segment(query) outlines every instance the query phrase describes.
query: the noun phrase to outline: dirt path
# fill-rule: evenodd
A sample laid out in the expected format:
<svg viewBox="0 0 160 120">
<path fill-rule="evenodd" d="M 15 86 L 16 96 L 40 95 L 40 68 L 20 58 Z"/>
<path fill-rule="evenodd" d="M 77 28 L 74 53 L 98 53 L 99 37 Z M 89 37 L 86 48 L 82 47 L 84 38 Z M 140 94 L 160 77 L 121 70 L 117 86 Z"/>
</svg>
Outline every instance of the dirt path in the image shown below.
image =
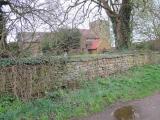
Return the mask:
<svg viewBox="0 0 160 120">
<path fill-rule="evenodd" d="M 127 106 L 133 106 L 133 107 L 135 111 L 135 117 L 136 115 L 135 119 L 131 119 L 134 120 L 160 120 L 160 93 L 154 95 L 141 100 L 132 101 L 125 103 L 118 103 L 108 108 L 104 111 L 99 113 L 97 113 L 91 116 L 86 118 L 80 119 L 78 120 L 123 120 L 121 119 L 115 119 L 114 115 L 113 115 L 115 110 L 116 110 L 122 107 Z M 131 120 L 129 119 L 123 119 L 126 120 Z M 79 119 L 75 119 L 73 120 L 77 120 Z"/>
</svg>

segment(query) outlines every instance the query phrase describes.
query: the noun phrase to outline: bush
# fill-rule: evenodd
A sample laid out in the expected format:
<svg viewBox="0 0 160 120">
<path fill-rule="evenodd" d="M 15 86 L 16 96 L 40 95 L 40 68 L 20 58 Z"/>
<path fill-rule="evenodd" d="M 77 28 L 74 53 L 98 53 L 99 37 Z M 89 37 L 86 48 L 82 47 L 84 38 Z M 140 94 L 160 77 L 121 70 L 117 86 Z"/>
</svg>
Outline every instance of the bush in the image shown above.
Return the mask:
<svg viewBox="0 0 160 120">
<path fill-rule="evenodd" d="M 152 50 L 153 46 L 151 42 L 141 42 L 137 43 L 133 43 L 132 48 L 132 49 L 141 50 Z"/>
<path fill-rule="evenodd" d="M 48 35 L 47 34 L 44 40 L 42 40 L 42 49 L 43 53 L 44 53 L 61 54 L 65 52 L 69 52 L 70 49 L 79 49 L 80 47 L 80 43 L 81 35 L 78 29 L 62 28 L 60 29 L 56 32 L 52 34 Z"/>
<path fill-rule="evenodd" d="M 49 64 L 47 63 L 51 64 L 53 63 L 53 64 L 57 62 L 60 63 L 65 63 L 66 60 L 67 59 L 62 56 L 49 56 L 51 57 L 47 56 L 42 56 L 40 57 L 35 57 L 19 58 L 13 58 L 15 59 L 10 58 L 6 58 L 0 59 L 0 67 L 6 67 L 16 65 L 34 65 L 45 64 Z"/>
</svg>

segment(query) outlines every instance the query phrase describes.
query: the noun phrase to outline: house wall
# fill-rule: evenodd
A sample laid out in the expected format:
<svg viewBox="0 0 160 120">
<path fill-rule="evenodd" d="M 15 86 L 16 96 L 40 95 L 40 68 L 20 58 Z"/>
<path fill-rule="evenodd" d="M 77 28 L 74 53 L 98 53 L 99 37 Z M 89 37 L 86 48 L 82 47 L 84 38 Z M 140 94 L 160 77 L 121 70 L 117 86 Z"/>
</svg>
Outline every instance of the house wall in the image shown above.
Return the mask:
<svg viewBox="0 0 160 120">
<path fill-rule="evenodd" d="M 42 53 L 41 47 L 41 43 L 39 42 L 34 42 L 28 43 L 30 42 L 25 43 L 21 43 L 21 41 L 19 44 L 21 51 L 25 51 L 32 55 L 32 56 L 36 56 Z"/>
<path fill-rule="evenodd" d="M 91 22 L 90 25 L 90 30 L 88 30 L 84 31 L 84 33 L 81 38 L 80 49 L 84 52 L 88 52 L 87 48 L 86 47 L 86 43 L 87 37 L 92 37 L 96 39 L 96 35 L 99 39 L 100 37 L 100 43 L 97 49 L 92 52 L 93 53 L 102 52 L 100 51 L 106 50 L 111 48 L 111 45 L 109 40 L 110 36 L 109 29 L 109 25 L 108 21 L 100 20 L 96 20 L 98 21 Z M 44 39 L 49 39 L 53 37 L 51 34 L 52 33 L 45 32 L 29 33 L 31 32 L 25 33 L 19 33 L 17 37 L 18 41 L 19 41 L 19 45 L 22 50 L 26 48 L 28 48 L 28 46 L 30 46 L 29 50 L 32 52 L 33 56 L 37 56 L 38 54 L 42 53 L 41 46 L 41 41 Z M 87 36 L 86 33 L 88 31 L 92 33 L 87 33 Z"/>
<path fill-rule="evenodd" d="M 53 35 L 51 32 L 34 32 L 36 33 L 32 32 L 22 32 L 17 34 L 17 39 L 19 46 L 22 52 L 23 51 L 29 52 L 33 55 L 31 56 L 36 56 L 40 54 L 42 54 L 42 49 L 41 44 L 43 40 L 52 39 Z"/>
<path fill-rule="evenodd" d="M 87 48 L 86 47 L 86 38 L 83 36 L 82 35 L 80 42 L 80 46 L 81 52 L 88 52 Z"/>
</svg>

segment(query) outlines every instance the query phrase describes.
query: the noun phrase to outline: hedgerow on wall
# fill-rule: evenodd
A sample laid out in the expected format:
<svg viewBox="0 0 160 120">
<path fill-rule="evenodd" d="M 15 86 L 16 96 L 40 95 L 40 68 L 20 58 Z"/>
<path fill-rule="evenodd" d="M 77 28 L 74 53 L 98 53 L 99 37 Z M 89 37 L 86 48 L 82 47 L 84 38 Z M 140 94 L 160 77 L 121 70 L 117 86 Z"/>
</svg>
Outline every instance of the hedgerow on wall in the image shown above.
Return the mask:
<svg viewBox="0 0 160 120">
<path fill-rule="evenodd" d="M 49 64 L 53 63 L 53 64 L 57 62 L 66 63 L 66 61 L 70 62 L 75 61 L 83 61 L 99 59 L 106 58 L 111 58 L 124 56 L 133 55 L 142 54 L 146 54 L 146 52 L 142 51 L 124 51 L 120 52 L 113 52 L 105 54 L 88 54 L 80 55 L 70 56 L 64 57 L 63 55 L 55 56 L 45 56 L 35 57 L 19 58 L 0 58 L 0 68 L 3 67 L 7 67 L 15 65 L 34 65 L 45 64 L 49 63 Z"/>
<path fill-rule="evenodd" d="M 67 60 L 68 59 L 60 56 L 58 57 L 53 56 L 51 57 L 47 57 L 43 56 L 43 57 L 28 58 L 4 58 L 0 59 L 0 67 L 7 67 L 15 65 L 33 65 L 48 64 L 53 64 L 57 62 L 57 61 L 61 63 L 65 63 L 63 62 Z"/>
<path fill-rule="evenodd" d="M 45 92 L 47 92 L 56 89 L 61 86 L 63 77 L 67 70 L 66 68 L 66 64 L 67 58 L 61 57 L 51 57 L 43 56 L 45 57 L 33 58 L 22 58 L 12 59 L 6 58 L 4 59 L 0 59 L 0 94 L 4 92 L 7 92 L 12 93 L 16 96 L 21 98 L 23 100 L 28 100 L 32 98 L 35 98 L 44 96 Z"/>
<path fill-rule="evenodd" d="M 97 77 L 106 77 L 111 74 L 118 72 L 122 72 L 134 66 L 138 66 L 146 64 L 155 63 L 160 63 L 160 53 L 138 53 L 136 54 L 114 54 L 108 55 L 104 54 L 98 55 L 86 55 L 70 57 L 70 56 L 66 57 L 62 56 L 43 56 L 36 58 L 4 59 L 0 59 L 0 94 L 3 92 L 7 92 L 12 93 L 16 96 L 22 98 L 23 100 L 27 100 L 32 98 L 43 97 L 48 92 L 56 90 L 60 88 L 73 88 L 79 87 L 81 81 L 87 80 L 91 80 Z"/>
</svg>

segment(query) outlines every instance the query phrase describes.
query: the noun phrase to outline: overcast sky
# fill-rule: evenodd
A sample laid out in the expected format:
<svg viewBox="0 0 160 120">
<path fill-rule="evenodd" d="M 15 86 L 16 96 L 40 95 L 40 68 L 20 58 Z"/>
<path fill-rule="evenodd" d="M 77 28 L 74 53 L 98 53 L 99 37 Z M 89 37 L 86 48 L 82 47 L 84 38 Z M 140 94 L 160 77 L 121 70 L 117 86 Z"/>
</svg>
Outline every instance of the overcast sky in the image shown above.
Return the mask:
<svg viewBox="0 0 160 120">
<path fill-rule="evenodd" d="M 97 12 L 98 9 L 99 8 L 94 9 L 89 15 L 90 16 L 84 18 L 82 12 L 84 11 L 78 11 L 79 13 L 77 15 L 75 20 L 74 21 L 72 21 L 76 13 L 76 12 L 79 8 L 78 7 L 73 9 L 72 10 L 68 16 L 68 20 L 66 21 L 64 25 L 66 25 L 70 27 L 74 25 L 81 29 L 89 29 L 89 22 L 92 22 L 98 19 L 108 20 L 108 18 L 104 10 L 100 11 L 102 12 L 100 13 Z M 56 8 L 57 6 L 57 4 L 53 2 L 55 0 L 37 0 L 37 5 L 40 4 L 42 4 L 46 2 L 50 2 L 49 5 L 46 6 L 42 5 L 38 7 L 41 8 L 39 7 L 46 9 L 44 8 L 49 7 L 51 9 L 52 15 L 49 15 L 48 13 L 48 20 L 52 23 L 50 24 L 54 24 L 56 26 L 52 26 L 56 28 L 57 27 L 56 24 L 57 24 L 60 22 L 58 21 L 63 19 L 63 14 L 64 16 L 63 9 L 65 12 L 65 10 L 69 4 L 72 4 L 69 2 L 67 2 L 71 0 L 61 0 L 57 1 L 62 5 L 62 8 Z M 36 20 L 32 20 L 33 25 L 34 24 L 36 32 L 46 32 L 50 31 L 50 27 L 46 24 L 45 24 L 41 21 L 37 19 Z M 14 41 L 14 39 L 12 39 L 16 36 L 16 32 L 14 29 L 11 33 L 10 35 L 9 33 L 8 41 Z M 84 8 L 85 11 L 88 8 L 89 2 L 88 2 Z M 95 4 L 94 3 L 90 5 L 90 9 L 94 8 Z M 31 31 L 28 29 L 22 29 L 22 31 Z M 158 2 L 160 2 L 160 0 L 155 0 Z M 44 14 L 45 18 L 47 15 L 47 14 Z M 57 16 L 59 20 L 57 20 L 56 18 Z M 139 38 L 139 36 L 137 35 L 135 36 Z M 15 15 L 11 16 L 14 17 L 14 16 Z M 95 13 L 96 15 L 95 17 Z M 71 23 L 73 22 L 73 24 Z"/>
<path fill-rule="evenodd" d="M 107 20 L 108 19 L 106 14 L 103 10 L 100 15 L 97 14 L 95 17 L 95 13 L 97 13 L 98 7 L 97 9 L 93 9 L 91 13 L 90 13 L 88 17 L 83 18 L 82 15 L 83 17 L 82 11 L 78 11 L 80 12 L 78 13 L 75 20 L 73 22 L 73 19 L 75 15 L 75 11 L 79 10 L 78 9 L 78 8 L 79 7 L 75 8 L 68 14 L 68 19 L 65 23 L 64 25 L 66 25 L 70 27 L 73 27 L 73 25 L 81 29 L 89 29 L 89 22 L 92 22 L 98 19 L 103 19 Z M 48 20 L 52 23 L 50 24 L 56 24 L 52 26 L 56 28 L 57 26 L 55 25 L 59 22 L 55 17 L 55 16 L 60 18 L 57 18 L 61 20 L 63 19 L 63 13 L 59 13 L 62 12 L 62 9 L 65 11 L 66 7 L 72 3 L 70 2 L 66 2 L 71 0 L 61 0 L 57 1 L 62 5 L 63 8 L 58 8 L 55 7 L 60 7 L 54 2 L 53 1 L 55 0 L 37 0 L 37 7 L 39 4 L 39 8 L 43 8 L 41 9 L 48 7 L 51 9 L 52 9 L 52 15 L 47 15 L 49 16 Z M 35 28 L 34 27 L 34 31 L 39 32 L 46 32 L 50 31 L 50 27 L 46 24 L 45 24 L 37 19 L 35 20 L 31 20 Z M 13 31 L 9 34 L 8 39 L 8 41 L 14 41 L 14 39 L 16 35 L 16 29 L 18 30 L 19 31 L 17 27 L 14 31 L 14 28 Z M 32 31 L 32 30 L 28 28 L 22 29 L 20 26 L 22 25 L 19 25 L 19 29 L 21 29 L 21 31 Z M 40 5 L 41 4 L 45 3 L 46 2 L 50 2 L 47 6 L 45 5 Z M 96 4 L 91 4 L 90 7 L 91 10 L 95 5 Z M 88 2 L 85 7 L 86 10 L 88 5 L 89 5 L 89 2 Z M 3 9 L 9 10 L 8 6 Z M 16 16 L 12 15 L 12 19 L 13 18 Z M 44 16 L 47 16 L 45 13 Z"/>
</svg>

